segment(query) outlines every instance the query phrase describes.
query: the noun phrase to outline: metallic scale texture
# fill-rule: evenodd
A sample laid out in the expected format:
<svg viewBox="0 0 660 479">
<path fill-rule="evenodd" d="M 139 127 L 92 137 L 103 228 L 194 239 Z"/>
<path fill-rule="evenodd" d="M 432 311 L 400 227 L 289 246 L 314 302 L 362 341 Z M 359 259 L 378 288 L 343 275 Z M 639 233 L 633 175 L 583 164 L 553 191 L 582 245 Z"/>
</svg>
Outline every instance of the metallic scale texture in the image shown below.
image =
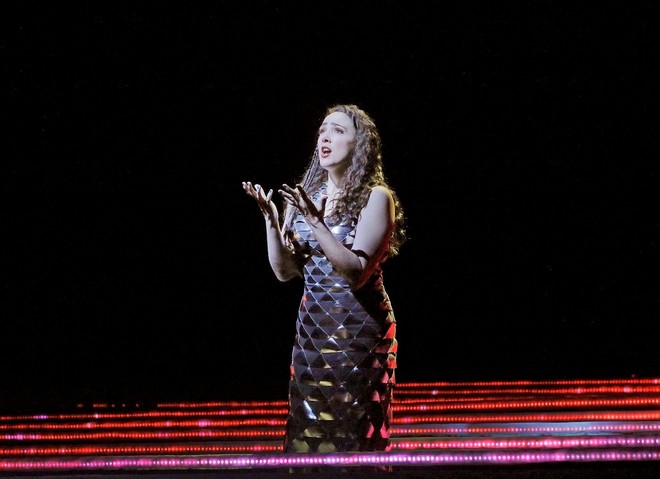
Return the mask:
<svg viewBox="0 0 660 479">
<path fill-rule="evenodd" d="M 346 281 L 333 267 L 322 251 L 302 216 L 298 214 L 291 239 L 294 247 L 305 253 L 304 274 L 304 293 L 301 300 L 296 326 L 296 334 L 292 354 L 291 375 L 289 387 L 289 413 L 287 419 L 284 446 L 284 452 L 317 453 L 356 451 L 389 451 L 389 429 L 392 416 L 391 408 L 397 347 L 395 320 L 389 298 L 383 286 L 380 266 L 365 285 L 357 291 L 351 291 Z M 329 225 L 335 237 L 347 247 L 351 247 L 355 233 L 355 222 L 344 220 L 341 224 Z M 318 200 L 320 192 L 313 199 Z"/>
</svg>

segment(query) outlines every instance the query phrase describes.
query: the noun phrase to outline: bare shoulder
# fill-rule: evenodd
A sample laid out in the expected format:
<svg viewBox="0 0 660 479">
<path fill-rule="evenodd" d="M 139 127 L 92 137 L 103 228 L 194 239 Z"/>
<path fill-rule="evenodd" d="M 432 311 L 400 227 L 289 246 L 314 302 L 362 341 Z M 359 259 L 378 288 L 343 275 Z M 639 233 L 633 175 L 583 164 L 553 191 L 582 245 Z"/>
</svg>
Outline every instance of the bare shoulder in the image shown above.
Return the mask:
<svg viewBox="0 0 660 479">
<path fill-rule="evenodd" d="M 391 190 L 385 186 L 378 185 L 372 188 L 365 210 L 365 214 L 374 214 L 379 215 L 384 214 L 390 216 L 394 208 L 394 199 Z"/>
<path fill-rule="evenodd" d="M 391 190 L 385 186 L 379 185 L 372 188 L 369 200 L 369 204 L 373 201 L 380 203 L 389 203 L 393 199 Z"/>
</svg>

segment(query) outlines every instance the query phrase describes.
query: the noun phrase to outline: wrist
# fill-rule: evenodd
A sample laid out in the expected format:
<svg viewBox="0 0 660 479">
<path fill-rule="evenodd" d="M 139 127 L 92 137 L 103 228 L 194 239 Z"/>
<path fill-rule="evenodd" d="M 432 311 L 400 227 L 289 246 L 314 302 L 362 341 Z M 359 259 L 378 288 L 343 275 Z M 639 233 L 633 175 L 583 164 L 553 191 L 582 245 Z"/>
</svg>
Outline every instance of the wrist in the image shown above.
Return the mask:
<svg viewBox="0 0 660 479">
<path fill-rule="evenodd" d="M 325 224 L 322 218 L 318 216 L 308 216 L 310 217 L 305 217 L 305 219 L 308 224 L 311 228 L 319 228 L 325 225 Z"/>
</svg>

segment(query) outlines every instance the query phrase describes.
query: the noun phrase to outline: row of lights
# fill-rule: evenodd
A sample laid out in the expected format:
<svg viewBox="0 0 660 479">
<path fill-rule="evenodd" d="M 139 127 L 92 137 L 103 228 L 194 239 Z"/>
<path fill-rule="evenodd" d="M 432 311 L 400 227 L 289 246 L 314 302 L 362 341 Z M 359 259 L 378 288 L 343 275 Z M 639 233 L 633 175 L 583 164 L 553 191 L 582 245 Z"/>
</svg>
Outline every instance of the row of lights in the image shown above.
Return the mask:
<svg viewBox="0 0 660 479">
<path fill-rule="evenodd" d="M 535 400 L 523 401 L 497 400 L 493 398 L 476 402 L 470 401 L 463 401 L 453 404 L 431 400 L 423 401 L 419 400 L 399 402 L 393 405 L 393 412 L 423 413 L 429 411 L 512 409 L 546 408 L 547 409 L 584 407 L 586 408 L 603 407 L 660 406 L 660 397 L 643 397 L 641 398 L 575 399 Z M 48 416 L 8 416 L 0 417 L 0 430 L 23 428 L 15 421 L 75 420 L 125 419 L 171 417 L 178 418 L 228 416 L 273 416 L 282 417 L 286 415 L 287 408 L 282 408 L 197 411 L 147 411 L 115 413 L 63 414 Z M 95 427 L 86 422 L 85 425 L 76 425 L 75 427 L 86 428 Z M 118 425 L 102 427 L 126 427 Z M 148 427 L 150 423 L 141 423 Z M 29 427 L 47 427 L 30 425 Z M 71 427 L 69 424 L 61 427 Z"/>
<path fill-rule="evenodd" d="M 30 459 L 0 460 L 0 471 L 58 471 L 123 470 L 145 470 L 237 468 L 307 467 L 314 466 L 403 466 L 486 464 L 519 464 L 565 462 L 628 461 L 660 461 L 660 452 L 653 450 L 614 450 L 582 451 L 560 450 L 552 452 L 509 451 L 505 452 L 483 452 L 401 453 L 376 453 L 319 455 L 315 454 L 280 454 L 253 456 L 219 456 L 112 458 L 92 458 L 81 460 L 65 460 L 46 458 L 40 460 Z"/>
<path fill-rule="evenodd" d="M 431 441 L 427 440 L 393 440 L 391 450 L 432 450 L 499 449 L 545 449 L 623 447 L 660 447 L 660 436 L 631 437 L 613 436 L 605 436 L 593 437 L 586 436 L 582 437 L 505 438 L 489 439 L 449 439 Z M 24 447 L 0 449 L 0 456 L 55 456 L 146 455 L 237 453 L 260 453 L 277 452 L 282 450 L 281 441 L 261 444 L 201 444 L 127 445 Z"/>
</svg>

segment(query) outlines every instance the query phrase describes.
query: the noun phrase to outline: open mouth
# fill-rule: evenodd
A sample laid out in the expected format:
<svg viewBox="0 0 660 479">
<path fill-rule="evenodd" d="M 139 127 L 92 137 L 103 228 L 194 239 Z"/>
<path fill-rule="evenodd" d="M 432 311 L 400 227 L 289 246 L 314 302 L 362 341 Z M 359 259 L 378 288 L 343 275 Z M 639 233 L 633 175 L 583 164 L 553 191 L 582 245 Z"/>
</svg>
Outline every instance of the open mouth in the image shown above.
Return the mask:
<svg viewBox="0 0 660 479">
<path fill-rule="evenodd" d="M 329 156 L 332 151 L 329 147 L 325 147 L 325 146 L 321 148 L 320 152 L 322 157 L 326 157 Z"/>
</svg>

